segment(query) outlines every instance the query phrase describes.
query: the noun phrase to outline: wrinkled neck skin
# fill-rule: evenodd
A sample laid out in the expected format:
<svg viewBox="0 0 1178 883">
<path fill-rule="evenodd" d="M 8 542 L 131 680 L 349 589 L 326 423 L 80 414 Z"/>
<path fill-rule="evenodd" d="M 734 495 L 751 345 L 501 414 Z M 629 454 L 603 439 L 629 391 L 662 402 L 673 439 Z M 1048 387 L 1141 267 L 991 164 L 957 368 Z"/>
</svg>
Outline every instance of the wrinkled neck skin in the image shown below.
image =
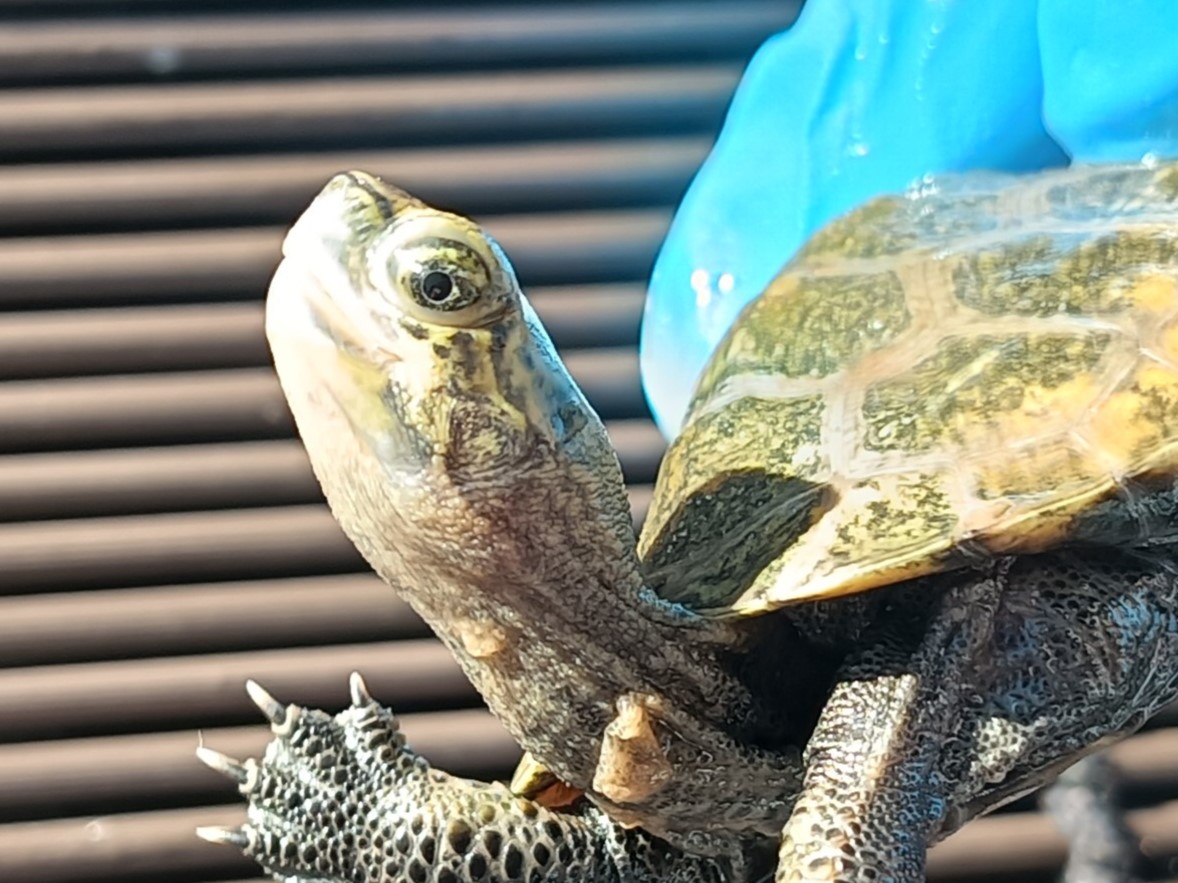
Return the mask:
<svg viewBox="0 0 1178 883">
<path fill-rule="evenodd" d="M 657 599 L 643 588 L 621 471 L 602 426 L 554 356 L 546 336 L 526 306 L 522 320 L 490 328 L 492 358 L 459 331 L 440 349 L 436 338 L 423 341 L 444 364 L 436 390 L 408 398 L 400 394 L 424 372 L 400 351 L 393 361 L 362 353 L 363 379 L 309 312 L 290 303 L 275 305 L 272 291 L 266 327 L 281 381 L 319 481 L 337 520 L 371 566 L 411 604 L 446 644 L 490 707 L 519 742 L 564 781 L 584 790 L 614 817 L 666 836 L 695 838 L 701 850 L 721 848 L 730 831 L 771 835 L 780 828 L 799 782 L 796 748 L 769 743 L 787 729 L 768 709 L 779 706 L 780 686 L 749 682 L 765 672 L 747 675 L 739 669 L 752 636 Z M 592 787 L 604 733 L 626 695 L 641 696 L 653 715 L 669 778 L 650 794 L 618 803 Z M 503 396 L 492 403 L 474 396 L 472 376 L 493 371 Z M 425 424 L 443 428 L 444 444 L 418 434 Z M 528 389 L 515 390 L 513 377 L 528 381 Z M 372 407 L 373 389 L 383 398 L 382 408 Z"/>
</svg>

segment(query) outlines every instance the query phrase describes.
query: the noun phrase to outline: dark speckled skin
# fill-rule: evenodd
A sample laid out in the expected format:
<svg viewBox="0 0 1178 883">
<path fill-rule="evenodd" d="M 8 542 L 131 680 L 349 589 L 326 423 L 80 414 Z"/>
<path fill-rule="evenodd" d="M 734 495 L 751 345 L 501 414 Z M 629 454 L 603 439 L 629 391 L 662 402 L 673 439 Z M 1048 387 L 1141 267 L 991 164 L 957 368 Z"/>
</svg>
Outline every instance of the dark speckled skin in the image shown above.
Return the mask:
<svg viewBox="0 0 1178 883">
<path fill-rule="evenodd" d="M 333 513 L 368 561 L 436 630 L 495 712 L 537 761 L 588 798 L 561 813 L 432 771 L 400 742 L 376 754 L 364 746 L 372 702 L 333 721 L 308 713 L 281 726 L 262 766 L 237 774 L 252 805 L 243 831 L 209 835 L 243 845 L 273 873 L 303 883 L 757 880 L 777 843 L 776 880 L 917 883 L 927 846 L 972 817 L 1028 791 L 1095 747 L 1131 731 L 1178 692 L 1178 570 L 1168 538 L 1178 520 L 1173 478 L 1178 425 L 1178 187 L 1173 169 L 1117 168 L 1055 172 L 1017 182 L 979 176 L 873 202 L 823 230 L 731 331 L 704 377 L 687 426 L 668 454 L 640 543 L 629 525 L 620 469 L 600 422 L 562 368 L 496 244 L 471 222 L 436 211 L 360 172 L 337 177 L 292 231 L 267 304 L 267 330 L 284 390 Z M 427 303 L 423 272 L 454 273 L 455 301 Z"/>
</svg>

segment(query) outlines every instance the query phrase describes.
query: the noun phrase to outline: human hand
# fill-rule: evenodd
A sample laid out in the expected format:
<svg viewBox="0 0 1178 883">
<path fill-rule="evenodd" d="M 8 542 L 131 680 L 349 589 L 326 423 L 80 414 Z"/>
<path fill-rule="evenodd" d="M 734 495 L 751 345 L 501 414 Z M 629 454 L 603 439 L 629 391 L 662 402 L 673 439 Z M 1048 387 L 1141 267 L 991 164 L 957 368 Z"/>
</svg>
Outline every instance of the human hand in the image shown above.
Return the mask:
<svg viewBox="0 0 1178 883">
<path fill-rule="evenodd" d="M 982 169 L 1022 172 L 1079 161 L 1127 161 L 1178 154 L 1178 11 L 1169 0 L 1093 0 L 1085 5 L 1058 0 L 992 0 L 983 4 L 940 0 L 809 0 L 795 26 L 767 41 L 749 64 L 715 148 L 686 194 L 653 270 L 642 333 L 642 377 L 656 419 L 666 435 L 675 435 L 703 364 L 736 316 L 819 226 L 873 196 L 903 190 L 925 174 Z"/>
</svg>

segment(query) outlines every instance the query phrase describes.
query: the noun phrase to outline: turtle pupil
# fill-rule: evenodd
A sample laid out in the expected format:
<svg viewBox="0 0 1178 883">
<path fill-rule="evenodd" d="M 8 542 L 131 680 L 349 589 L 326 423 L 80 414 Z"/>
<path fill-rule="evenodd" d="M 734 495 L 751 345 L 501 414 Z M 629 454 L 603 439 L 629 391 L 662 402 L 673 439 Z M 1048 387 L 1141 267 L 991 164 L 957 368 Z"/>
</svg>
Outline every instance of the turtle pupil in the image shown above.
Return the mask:
<svg viewBox="0 0 1178 883">
<path fill-rule="evenodd" d="M 440 271 L 429 271 L 422 280 L 422 293 L 430 302 L 439 303 L 445 301 L 453 291 L 453 281 L 448 274 Z"/>
</svg>

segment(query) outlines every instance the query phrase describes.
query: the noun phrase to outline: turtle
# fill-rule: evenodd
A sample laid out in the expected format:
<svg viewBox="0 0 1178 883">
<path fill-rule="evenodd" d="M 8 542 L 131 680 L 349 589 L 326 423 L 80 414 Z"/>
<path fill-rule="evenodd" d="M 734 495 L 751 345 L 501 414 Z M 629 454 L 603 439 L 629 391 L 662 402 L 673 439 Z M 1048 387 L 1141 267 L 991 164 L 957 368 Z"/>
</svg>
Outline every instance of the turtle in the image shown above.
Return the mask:
<svg viewBox="0 0 1178 883">
<path fill-rule="evenodd" d="M 202 837 L 239 846 L 278 879 L 303 883 L 607 881 L 922 881 L 928 847 L 975 817 L 1029 793 L 1080 759 L 1138 728 L 1178 690 L 1178 163 L 1082 165 L 1016 176 L 980 172 L 940 176 L 867 202 L 822 227 L 736 319 L 700 377 L 682 430 L 665 453 L 641 535 L 636 537 L 618 459 L 603 424 L 565 369 L 498 243 L 481 227 L 360 171 L 334 176 L 290 230 L 267 297 L 266 331 L 282 387 L 332 513 L 367 562 L 425 619 L 526 754 L 512 783 L 474 783 L 433 768 L 406 744 L 394 717 L 354 676 L 351 707 L 335 715 L 279 702 L 254 683 L 248 688 L 276 734 L 263 759 L 240 762 L 202 746 L 201 759 L 235 779 L 250 802 L 244 827 L 202 829 Z"/>
</svg>

